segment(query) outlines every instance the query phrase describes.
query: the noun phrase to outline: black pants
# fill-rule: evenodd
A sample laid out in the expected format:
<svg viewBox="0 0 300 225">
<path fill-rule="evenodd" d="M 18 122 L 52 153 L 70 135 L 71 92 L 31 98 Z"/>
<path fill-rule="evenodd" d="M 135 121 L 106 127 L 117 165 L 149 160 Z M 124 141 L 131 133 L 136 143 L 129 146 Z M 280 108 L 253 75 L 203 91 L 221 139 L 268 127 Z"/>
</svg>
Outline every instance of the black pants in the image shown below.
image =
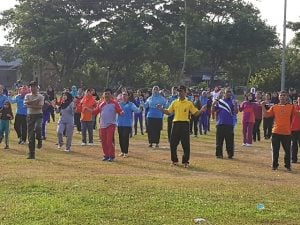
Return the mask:
<svg viewBox="0 0 300 225">
<path fill-rule="evenodd" d="M 119 142 L 122 154 L 123 153 L 128 154 L 129 142 L 129 138 L 131 130 L 132 130 L 131 127 L 120 126 L 119 128 L 118 126 Z"/>
<path fill-rule="evenodd" d="M 27 124 L 28 132 L 29 150 L 29 155 L 30 157 L 34 157 L 35 155 L 35 139 L 37 139 L 39 141 L 43 140 L 42 139 L 42 114 L 29 114 L 31 115 L 27 115 Z"/>
<path fill-rule="evenodd" d="M 154 143 L 159 144 L 160 140 L 160 135 L 162 127 L 162 118 L 148 118 L 148 138 L 149 144 L 150 144 Z"/>
<path fill-rule="evenodd" d="M 272 130 L 274 118 L 273 117 L 269 117 L 267 118 L 263 118 L 263 123 L 264 137 L 265 139 L 269 139 L 270 138 L 272 134 Z"/>
<path fill-rule="evenodd" d="M 16 114 L 15 119 L 14 128 L 17 134 L 17 136 L 21 141 L 26 142 L 27 136 L 27 116 L 25 115 Z"/>
<path fill-rule="evenodd" d="M 216 156 L 219 157 L 223 157 L 223 144 L 224 140 L 225 140 L 228 157 L 233 157 L 234 155 L 234 129 L 233 125 L 217 125 L 216 128 Z"/>
<path fill-rule="evenodd" d="M 253 131 L 253 141 L 257 141 L 255 140 L 260 141 L 261 139 L 260 129 L 261 121 L 263 120 L 259 119 L 256 119 L 254 124 Z"/>
<path fill-rule="evenodd" d="M 280 145 L 281 143 L 285 153 L 284 156 L 285 167 L 290 169 L 290 154 L 291 140 L 291 136 L 289 135 L 283 135 L 272 133 L 271 144 L 272 142 L 273 160 L 273 168 L 277 168 L 279 165 L 278 161 Z"/>
<path fill-rule="evenodd" d="M 298 152 L 298 146 L 300 146 L 300 131 L 292 131 L 291 142 L 292 140 L 291 148 L 292 146 L 292 162 L 296 163 L 298 160 L 298 156 L 297 158 Z"/>
<path fill-rule="evenodd" d="M 171 132 L 173 124 L 174 115 L 172 115 L 168 117 L 167 122 L 167 128 L 168 136 L 168 140 L 170 143 L 171 133 Z"/>
<path fill-rule="evenodd" d="M 194 133 L 195 134 L 193 135 L 198 135 L 198 128 L 199 120 L 200 116 L 195 116 L 191 115 L 190 124 L 190 129 L 189 127 L 190 131 L 190 134 Z M 194 132 L 193 131 L 194 128 Z"/>
<path fill-rule="evenodd" d="M 74 122 L 76 126 L 78 132 L 82 131 L 81 130 L 81 120 L 80 122 L 81 113 L 75 113 L 74 116 Z"/>
<path fill-rule="evenodd" d="M 190 143 L 189 126 L 189 122 L 174 122 L 173 125 L 171 133 L 170 143 L 171 155 L 171 160 L 176 163 L 178 162 L 177 151 L 177 147 L 179 143 L 180 142 L 181 142 L 183 150 L 182 163 L 184 164 L 189 163 L 190 155 Z"/>
</svg>

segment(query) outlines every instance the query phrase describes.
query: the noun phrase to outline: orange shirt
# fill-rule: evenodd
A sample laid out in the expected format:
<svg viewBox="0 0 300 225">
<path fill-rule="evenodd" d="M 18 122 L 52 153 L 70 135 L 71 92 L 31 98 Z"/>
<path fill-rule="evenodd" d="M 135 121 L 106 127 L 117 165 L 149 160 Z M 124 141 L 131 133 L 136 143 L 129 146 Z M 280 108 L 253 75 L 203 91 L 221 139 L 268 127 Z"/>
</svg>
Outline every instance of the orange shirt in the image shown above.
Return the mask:
<svg viewBox="0 0 300 225">
<path fill-rule="evenodd" d="M 277 104 L 273 106 L 267 111 L 267 115 L 275 117 L 274 118 L 274 123 L 272 131 L 272 133 L 283 135 L 290 135 L 291 133 L 291 121 L 292 117 L 296 112 L 294 105 L 289 104 L 283 105 Z"/>
<path fill-rule="evenodd" d="M 82 108 L 81 117 L 81 121 L 92 121 L 92 117 L 93 111 L 96 106 L 97 103 L 93 96 L 84 96 L 81 101 Z"/>
</svg>

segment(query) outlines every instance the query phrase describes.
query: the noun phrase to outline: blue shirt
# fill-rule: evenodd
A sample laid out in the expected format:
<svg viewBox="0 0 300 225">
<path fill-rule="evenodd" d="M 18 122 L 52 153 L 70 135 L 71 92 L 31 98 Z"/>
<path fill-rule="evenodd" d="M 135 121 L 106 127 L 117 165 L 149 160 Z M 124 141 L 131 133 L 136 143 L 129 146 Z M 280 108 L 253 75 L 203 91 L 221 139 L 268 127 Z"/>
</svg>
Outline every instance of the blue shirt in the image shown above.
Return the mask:
<svg viewBox="0 0 300 225">
<path fill-rule="evenodd" d="M 8 98 L 10 103 L 12 104 L 16 103 L 17 105 L 16 114 L 18 115 L 22 115 L 26 116 L 27 114 L 27 108 L 24 104 L 24 97 L 26 96 L 17 95 L 15 98 L 11 97 Z"/>
<path fill-rule="evenodd" d="M 163 118 L 163 112 L 157 108 L 157 105 L 161 105 L 164 109 L 166 106 L 166 99 L 162 96 L 158 94 L 159 95 L 153 95 L 149 97 L 145 103 L 145 108 L 147 108 L 148 109 L 147 118 Z"/>
<path fill-rule="evenodd" d="M 61 114 L 60 118 L 58 122 L 58 124 L 66 123 L 70 124 L 74 124 L 74 104 L 72 101 L 66 108 L 62 109 L 60 109 L 60 114 Z"/>
<path fill-rule="evenodd" d="M 225 99 L 219 100 L 219 101 L 215 108 L 216 110 L 216 125 L 234 125 L 234 114 L 235 116 L 234 108 L 231 97 L 230 99 Z M 222 104 L 222 102 L 224 102 L 227 104 Z"/>
<path fill-rule="evenodd" d="M 134 103 L 130 102 L 120 102 L 119 104 L 121 108 L 124 113 L 123 115 L 119 115 L 117 119 L 117 126 L 120 127 L 130 127 L 132 126 L 133 118 L 133 112 L 137 113 L 141 111 L 136 107 L 136 105 Z"/>
</svg>

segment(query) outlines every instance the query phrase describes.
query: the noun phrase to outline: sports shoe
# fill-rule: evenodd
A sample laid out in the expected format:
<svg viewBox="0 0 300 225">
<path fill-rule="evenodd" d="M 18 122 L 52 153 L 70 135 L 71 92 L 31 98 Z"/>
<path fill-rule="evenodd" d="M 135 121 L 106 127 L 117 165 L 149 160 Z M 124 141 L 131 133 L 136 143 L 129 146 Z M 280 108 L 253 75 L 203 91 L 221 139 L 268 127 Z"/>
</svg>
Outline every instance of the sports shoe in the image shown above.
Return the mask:
<svg viewBox="0 0 300 225">
<path fill-rule="evenodd" d="M 128 156 L 128 154 L 124 153 L 123 158 L 127 158 Z"/>
<path fill-rule="evenodd" d="M 240 146 L 248 146 L 246 145 L 248 144 L 244 143 Z"/>
<path fill-rule="evenodd" d="M 108 161 L 109 158 L 104 156 L 102 159 L 102 161 Z"/>
<path fill-rule="evenodd" d="M 246 143 L 246 147 L 252 147 L 252 144 L 250 144 Z"/>
<path fill-rule="evenodd" d="M 61 149 L 61 147 L 63 146 L 59 145 L 58 144 L 57 149 Z"/>
<path fill-rule="evenodd" d="M 188 168 L 189 167 L 189 163 L 184 163 L 184 168 Z"/>
<path fill-rule="evenodd" d="M 113 157 L 109 157 L 108 160 L 109 162 L 113 162 L 114 160 L 114 158 Z"/>
<path fill-rule="evenodd" d="M 9 146 L 7 145 L 3 148 L 5 149 L 9 149 Z"/>
<path fill-rule="evenodd" d="M 87 144 L 89 146 L 93 146 L 95 144 L 91 142 Z"/>
<path fill-rule="evenodd" d="M 120 157 L 125 155 L 123 154 L 125 153 L 121 153 L 117 156 L 121 156 Z"/>
<path fill-rule="evenodd" d="M 178 166 L 178 162 L 173 162 L 172 161 L 171 166 Z"/>
<path fill-rule="evenodd" d="M 159 144 L 157 144 L 156 143 L 155 148 L 159 148 Z"/>
<path fill-rule="evenodd" d="M 152 148 L 154 146 L 151 144 L 150 143 L 148 147 Z"/>
<path fill-rule="evenodd" d="M 88 144 L 84 142 L 83 143 L 82 141 L 81 146 L 86 146 Z"/>
<path fill-rule="evenodd" d="M 63 150 L 68 153 L 70 153 L 70 149 L 65 148 L 67 149 Z"/>
<path fill-rule="evenodd" d="M 37 147 L 39 149 L 43 148 L 42 147 L 42 140 L 38 140 Z"/>
</svg>

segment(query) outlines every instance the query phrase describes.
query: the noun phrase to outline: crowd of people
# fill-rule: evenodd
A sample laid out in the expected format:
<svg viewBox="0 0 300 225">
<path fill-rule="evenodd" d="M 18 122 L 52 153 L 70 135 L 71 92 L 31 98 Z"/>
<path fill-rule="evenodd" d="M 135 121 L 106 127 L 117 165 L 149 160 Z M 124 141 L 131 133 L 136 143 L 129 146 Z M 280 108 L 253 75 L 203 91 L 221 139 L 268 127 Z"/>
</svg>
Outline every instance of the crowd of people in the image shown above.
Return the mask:
<svg viewBox="0 0 300 225">
<path fill-rule="evenodd" d="M 288 92 L 282 91 L 273 93 L 257 91 L 253 88 L 245 95 L 243 100 L 239 103 L 230 88 L 217 87 L 213 90 L 191 90 L 184 86 L 174 87 L 169 91 L 161 90 L 157 85 L 150 90 L 138 90 L 134 91 L 123 88 L 114 92 L 108 88 L 99 96 L 94 89 L 85 89 L 74 86 L 70 89 L 66 88 L 58 98 L 51 86 L 44 92 L 40 92 L 37 81 L 32 81 L 27 85 L 19 86 L 17 96 L 10 92 L 4 94 L 4 88 L 0 85 L 0 142 L 5 139 L 5 149 L 9 149 L 9 132 L 10 120 L 14 120 L 14 126 L 20 145 L 28 143 L 29 152 L 28 159 L 35 159 L 36 148 L 42 148 L 42 142 L 47 139 L 47 123 L 56 119 L 55 114 L 59 114 L 57 129 L 57 145 L 60 150 L 64 146 L 67 153 L 71 150 L 74 127 L 78 134 L 81 134 L 81 146 L 94 145 L 94 131 L 98 126 L 103 153 L 103 161 L 113 162 L 116 157 L 115 142 L 114 138 L 116 129 L 119 137 L 120 152 L 119 157 L 128 157 L 129 141 L 131 137 L 138 134 L 138 126 L 142 135 L 147 134 L 149 148 L 159 148 L 164 115 L 167 114 L 167 126 L 168 140 L 170 144 L 171 162 L 174 166 L 178 165 L 177 147 L 181 141 L 183 154 L 181 162 L 185 167 L 189 167 L 190 157 L 190 136 L 207 135 L 211 129 L 210 122 L 213 118 L 216 122 L 216 143 L 215 156 L 219 159 L 223 158 L 223 149 L 224 141 L 228 159 L 233 159 L 236 140 L 234 136 L 238 112 L 242 113 L 242 146 L 247 147 L 253 146 L 253 142 L 259 142 L 262 137 L 260 128 L 263 122 L 263 139 L 271 139 L 273 170 L 277 170 L 279 165 L 278 161 L 280 145 L 284 148 L 284 163 L 287 170 L 291 172 L 291 163 L 297 163 L 298 147 L 300 143 L 300 96 L 292 87 Z M 10 104 L 16 104 L 16 110 L 15 117 Z"/>
</svg>

